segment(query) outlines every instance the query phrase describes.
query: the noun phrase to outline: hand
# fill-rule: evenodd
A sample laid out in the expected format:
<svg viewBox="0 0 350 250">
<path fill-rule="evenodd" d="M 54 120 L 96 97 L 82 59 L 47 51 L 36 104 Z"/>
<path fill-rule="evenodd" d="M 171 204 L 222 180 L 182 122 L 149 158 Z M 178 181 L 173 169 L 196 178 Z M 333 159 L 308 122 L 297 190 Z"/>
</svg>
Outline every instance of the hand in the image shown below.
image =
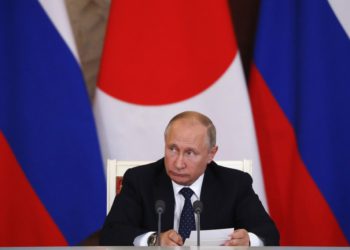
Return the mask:
<svg viewBox="0 0 350 250">
<path fill-rule="evenodd" d="M 174 230 L 169 230 L 160 234 L 160 245 L 163 246 L 181 246 L 183 245 L 183 241 L 181 236 Z"/>
<path fill-rule="evenodd" d="M 250 240 L 249 235 L 247 230 L 243 229 L 238 229 L 233 231 L 233 233 L 228 236 L 230 236 L 230 240 L 227 240 L 224 244 L 224 246 L 249 246 L 250 244 Z"/>
</svg>

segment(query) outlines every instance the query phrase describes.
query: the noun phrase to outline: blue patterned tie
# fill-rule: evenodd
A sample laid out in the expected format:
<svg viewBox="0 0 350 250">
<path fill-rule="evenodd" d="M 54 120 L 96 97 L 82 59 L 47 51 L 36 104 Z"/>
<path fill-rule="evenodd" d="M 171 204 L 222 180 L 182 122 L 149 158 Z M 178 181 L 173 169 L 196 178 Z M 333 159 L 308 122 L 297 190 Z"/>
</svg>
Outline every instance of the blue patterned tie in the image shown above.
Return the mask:
<svg viewBox="0 0 350 250">
<path fill-rule="evenodd" d="M 181 188 L 180 193 L 184 196 L 185 200 L 184 206 L 181 214 L 179 228 L 179 234 L 182 236 L 183 240 L 184 240 L 189 237 L 192 230 L 195 230 L 195 222 L 194 211 L 191 202 L 191 196 L 192 196 L 194 192 L 189 188 Z"/>
</svg>

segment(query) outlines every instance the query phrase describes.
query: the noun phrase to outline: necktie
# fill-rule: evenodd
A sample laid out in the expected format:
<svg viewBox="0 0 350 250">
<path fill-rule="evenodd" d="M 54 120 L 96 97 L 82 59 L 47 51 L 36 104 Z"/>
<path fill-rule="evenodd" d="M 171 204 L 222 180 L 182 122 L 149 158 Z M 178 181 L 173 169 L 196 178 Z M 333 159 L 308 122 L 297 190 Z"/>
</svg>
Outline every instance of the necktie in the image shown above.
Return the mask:
<svg viewBox="0 0 350 250">
<path fill-rule="evenodd" d="M 194 192 L 189 188 L 181 188 L 180 193 L 184 196 L 185 200 L 184 206 L 180 217 L 179 232 L 183 239 L 184 240 L 190 236 L 190 232 L 195 229 L 195 222 L 194 211 L 191 202 L 191 196 L 192 196 Z"/>
</svg>

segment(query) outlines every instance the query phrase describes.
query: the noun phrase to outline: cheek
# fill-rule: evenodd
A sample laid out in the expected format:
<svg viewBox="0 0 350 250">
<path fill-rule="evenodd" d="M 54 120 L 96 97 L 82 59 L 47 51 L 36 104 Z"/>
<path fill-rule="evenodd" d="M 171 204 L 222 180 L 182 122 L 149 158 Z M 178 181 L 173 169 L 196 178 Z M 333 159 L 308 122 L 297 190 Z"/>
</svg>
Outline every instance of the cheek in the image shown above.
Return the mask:
<svg viewBox="0 0 350 250">
<path fill-rule="evenodd" d="M 203 161 L 201 161 L 194 167 L 193 172 L 195 172 L 198 176 L 205 172 L 207 165 L 207 161 L 201 160 Z"/>
<path fill-rule="evenodd" d="M 185 165 L 188 167 L 186 169 L 188 174 L 189 174 L 194 177 L 197 176 L 201 175 L 203 172 L 204 171 L 200 164 L 196 163 L 197 164 L 191 163 L 193 164 L 189 164 Z"/>
<path fill-rule="evenodd" d="M 167 151 L 165 153 L 165 160 L 166 162 L 170 162 L 174 160 L 171 160 L 174 158 L 171 152 Z"/>
<path fill-rule="evenodd" d="M 169 155 L 165 154 L 164 163 L 165 161 L 165 167 L 167 171 L 168 171 L 168 170 L 173 168 L 174 164 L 173 162 L 174 162 L 173 158 Z"/>
</svg>

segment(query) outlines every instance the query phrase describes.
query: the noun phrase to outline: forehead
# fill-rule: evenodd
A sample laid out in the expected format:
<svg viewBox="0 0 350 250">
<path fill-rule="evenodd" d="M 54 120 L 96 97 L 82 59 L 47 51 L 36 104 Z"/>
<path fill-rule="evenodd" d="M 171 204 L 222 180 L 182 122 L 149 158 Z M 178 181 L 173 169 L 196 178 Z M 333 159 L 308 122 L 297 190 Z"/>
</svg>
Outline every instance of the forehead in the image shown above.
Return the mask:
<svg viewBox="0 0 350 250">
<path fill-rule="evenodd" d="M 195 129 L 199 129 L 203 131 L 206 131 L 207 129 L 203 124 L 196 119 L 192 118 L 183 118 L 173 122 L 170 126 L 170 130 L 176 131 L 179 130 L 183 130 L 187 129 L 188 130 Z"/>
<path fill-rule="evenodd" d="M 174 140 L 189 141 L 187 142 L 193 141 L 197 141 L 205 139 L 207 136 L 207 128 L 202 124 L 196 120 L 192 119 L 179 119 L 181 120 L 174 121 L 170 126 L 167 135 L 166 140 Z"/>
</svg>

